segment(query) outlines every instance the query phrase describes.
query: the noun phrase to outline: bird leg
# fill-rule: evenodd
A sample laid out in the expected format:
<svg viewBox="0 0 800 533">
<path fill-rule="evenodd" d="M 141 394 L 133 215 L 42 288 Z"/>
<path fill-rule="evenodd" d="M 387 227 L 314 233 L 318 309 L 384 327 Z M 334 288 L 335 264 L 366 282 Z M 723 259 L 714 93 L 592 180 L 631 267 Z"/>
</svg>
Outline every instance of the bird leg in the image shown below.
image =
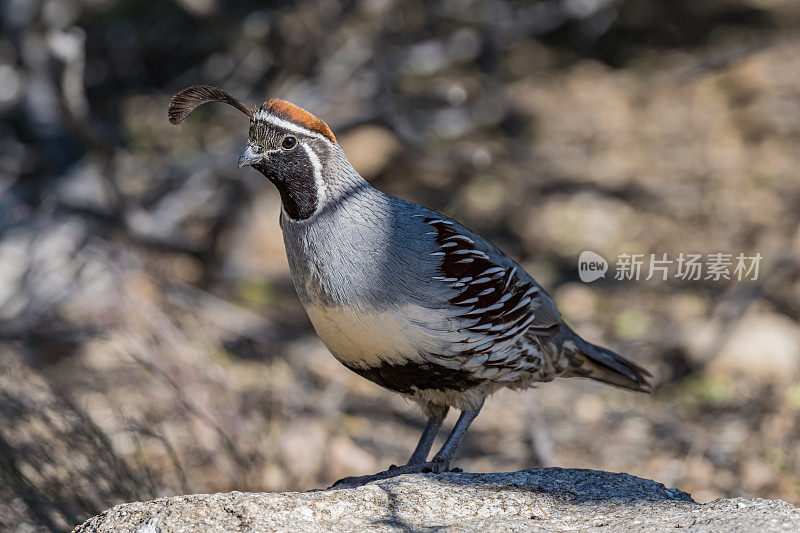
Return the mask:
<svg viewBox="0 0 800 533">
<path fill-rule="evenodd" d="M 434 464 L 425 462 L 438 432 L 450 408 L 446 406 L 440 409 L 432 411 L 415 449 L 407 464 L 400 466 L 392 465 L 386 470 L 373 475 L 346 477 L 335 482 L 330 488 L 335 488 L 355 486 L 360 486 L 373 481 L 384 479 L 407 473 L 431 472 Z"/>
<path fill-rule="evenodd" d="M 425 461 L 436 435 L 446 415 L 447 409 L 441 415 L 431 416 L 428 421 L 418 444 L 408 463 L 402 466 L 392 466 L 388 469 L 373 475 L 350 477 L 344 478 L 333 484 L 330 488 L 344 488 L 364 485 L 370 482 L 389 478 L 408 473 L 438 473 L 447 472 L 456 450 L 472 422 L 480 412 L 481 405 L 478 409 L 463 411 L 443 446 L 430 463 Z"/>
<path fill-rule="evenodd" d="M 432 464 L 437 465 L 437 471 L 442 472 L 449 470 L 449 466 L 458 447 L 471 424 L 478 415 L 482 407 L 482 403 L 477 409 L 473 410 L 462 411 L 462 412 L 453 429 L 442 447 L 432 460 Z"/>
<path fill-rule="evenodd" d="M 408 465 L 425 463 L 436 436 L 440 429 L 450 407 L 445 406 L 441 411 L 429 417 L 426 425 L 415 449 L 407 464 Z"/>
</svg>

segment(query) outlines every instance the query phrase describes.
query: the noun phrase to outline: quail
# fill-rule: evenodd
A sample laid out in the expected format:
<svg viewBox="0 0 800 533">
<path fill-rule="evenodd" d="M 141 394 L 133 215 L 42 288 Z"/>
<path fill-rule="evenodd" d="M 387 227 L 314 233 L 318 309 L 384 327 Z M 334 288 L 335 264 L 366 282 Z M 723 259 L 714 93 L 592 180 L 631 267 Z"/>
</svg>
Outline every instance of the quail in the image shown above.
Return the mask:
<svg viewBox="0 0 800 533">
<path fill-rule="evenodd" d="M 295 289 L 317 333 L 334 357 L 349 369 L 381 386 L 415 400 L 429 419 L 407 464 L 369 476 L 341 480 L 342 486 L 406 473 L 447 471 L 462 438 L 481 409 L 486 397 L 501 388 L 522 389 L 560 377 L 585 377 L 635 391 L 649 392 L 652 375 L 639 365 L 607 349 L 584 340 L 565 323 L 552 299 L 525 270 L 484 238 L 445 215 L 379 191 L 366 182 L 351 165 L 330 128 L 320 118 L 283 99 L 272 99 L 252 109 L 219 88 L 199 84 L 183 90 L 172 98 L 167 116 L 177 126 L 199 105 L 217 100 L 234 106 L 250 118 L 249 138 L 237 166 L 252 166 L 277 187 L 281 200 L 280 224 Z M 462 413 L 438 453 L 427 460 L 435 438 L 451 406 Z"/>
</svg>

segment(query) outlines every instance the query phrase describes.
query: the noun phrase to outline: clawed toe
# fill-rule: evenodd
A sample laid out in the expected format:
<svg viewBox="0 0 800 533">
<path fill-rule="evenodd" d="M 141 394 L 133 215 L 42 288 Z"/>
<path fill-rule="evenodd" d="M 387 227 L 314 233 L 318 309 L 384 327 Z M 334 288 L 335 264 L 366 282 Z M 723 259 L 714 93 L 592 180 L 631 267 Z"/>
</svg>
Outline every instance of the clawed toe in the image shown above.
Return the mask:
<svg viewBox="0 0 800 533">
<path fill-rule="evenodd" d="M 449 469 L 447 464 L 442 462 L 428 462 L 424 463 L 410 464 L 399 466 L 392 465 L 386 470 L 372 475 L 348 477 L 338 480 L 329 489 L 350 488 L 362 486 L 371 482 L 391 478 L 399 475 L 411 473 L 433 473 L 435 474 L 447 472 L 461 472 L 461 469 Z"/>
<path fill-rule="evenodd" d="M 448 471 L 447 465 L 443 463 L 437 462 L 429 462 L 422 465 L 424 468 L 421 472 L 428 473 L 432 473 L 436 474 L 443 473 Z"/>
</svg>

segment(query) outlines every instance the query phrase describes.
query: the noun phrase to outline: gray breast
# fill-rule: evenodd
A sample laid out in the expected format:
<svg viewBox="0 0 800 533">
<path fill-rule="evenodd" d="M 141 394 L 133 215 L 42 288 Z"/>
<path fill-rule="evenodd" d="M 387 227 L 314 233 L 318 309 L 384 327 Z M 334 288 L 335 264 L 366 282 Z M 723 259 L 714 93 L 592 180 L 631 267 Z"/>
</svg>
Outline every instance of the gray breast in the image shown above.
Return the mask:
<svg viewBox="0 0 800 533">
<path fill-rule="evenodd" d="M 282 215 L 282 228 L 294 284 L 318 335 L 337 359 L 351 368 L 372 368 L 383 365 L 402 365 L 412 362 L 424 362 L 427 355 L 441 352 L 439 339 L 426 328 L 443 320 L 436 310 L 446 299 L 447 286 L 433 281 L 436 263 L 430 259 L 436 243 L 425 231 L 431 229 L 411 215 L 420 208 L 368 188 L 359 194 L 330 205 L 306 221 L 293 221 Z"/>
<path fill-rule="evenodd" d="M 366 187 L 342 201 L 330 204 L 308 221 L 294 221 L 283 215 L 281 221 L 286 249 L 292 275 L 297 291 L 304 304 L 385 308 L 428 299 L 435 303 L 436 295 L 430 294 L 431 281 L 435 274 L 436 266 L 430 255 L 435 249 L 435 242 L 426 232 L 429 228 L 412 215 L 418 207 L 380 192 L 370 187 Z"/>
</svg>

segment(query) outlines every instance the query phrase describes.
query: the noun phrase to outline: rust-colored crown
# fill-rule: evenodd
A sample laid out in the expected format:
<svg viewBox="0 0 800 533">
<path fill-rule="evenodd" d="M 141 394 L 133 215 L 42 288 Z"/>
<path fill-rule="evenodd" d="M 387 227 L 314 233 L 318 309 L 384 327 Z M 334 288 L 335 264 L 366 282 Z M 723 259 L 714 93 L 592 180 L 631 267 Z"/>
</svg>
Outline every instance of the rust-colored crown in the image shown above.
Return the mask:
<svg viewBox="0 0 800 533">
<path fill-rule="evenodd" d="M 285 120 L 290 121 L 311 131 L 319 133 L 335 143 L 336 139 L 332 131 L 324 121 L 302 108 L 288 101 L 281 99 L 275 98 L 267 101 L 261 107 L 262 110 Z"/>
</svg>

